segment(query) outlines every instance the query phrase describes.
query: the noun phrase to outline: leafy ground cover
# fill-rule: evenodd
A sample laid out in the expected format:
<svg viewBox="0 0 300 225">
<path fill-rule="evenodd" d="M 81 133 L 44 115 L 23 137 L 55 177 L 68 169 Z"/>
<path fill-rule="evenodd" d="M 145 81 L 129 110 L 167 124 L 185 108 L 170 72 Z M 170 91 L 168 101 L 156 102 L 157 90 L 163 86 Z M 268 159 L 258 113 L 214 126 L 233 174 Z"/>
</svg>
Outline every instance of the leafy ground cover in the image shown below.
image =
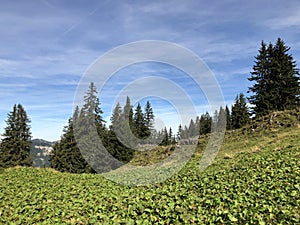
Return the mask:
<svg viewBox="0 0 300 225">
<path fill-rule="evenodd" d="M 148 186 L 132 187 L 119 185 L 108 180 L 99 175 L 61 173 L 51 169 L 23 168 L 11 168 L 0 171 L 0 224 L 262 224 L 300 224 L 300 128 L 296 119 L 294 124 L 268 128 L 269 130 L 257 128 L 254 132 L 251 127 L 227 134 L 224 144 L 215 163 L 203 172 L 199 173 L 199 161 L 201 154 L 201 149 L 194 155 L 189 163 L 177 174 L 164 182 Z"/>
<path fill-rule="evenodd" d="M 257 154 L 241 153 L 232 159 L 226 160 L 211 167 L 203 173 L 198 173 L 194 170 L 190 170 L 190 164 L 182 172 L 163 183 L 144 187 L 132 187 L 120 186 L 97 175 L 79 175 L 57 172 L 49 169 L 17 168 L 7 169 L 0 174 L 0 223 L 5 224 L 139 224 L 257 224 L 300 224 L 299 208 L 300 204 L 300 177 L 299 148 L 291 147 L 291 148 L 278 151 L 269 151 Z"/>
</svg>

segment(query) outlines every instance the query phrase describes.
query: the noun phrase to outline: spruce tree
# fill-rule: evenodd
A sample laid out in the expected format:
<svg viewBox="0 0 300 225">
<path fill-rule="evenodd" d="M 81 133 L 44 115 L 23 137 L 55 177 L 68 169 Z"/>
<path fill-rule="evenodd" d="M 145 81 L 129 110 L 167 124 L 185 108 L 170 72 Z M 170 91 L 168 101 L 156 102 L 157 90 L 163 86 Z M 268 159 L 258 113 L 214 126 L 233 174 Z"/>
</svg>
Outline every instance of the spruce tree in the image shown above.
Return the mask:
<svg viewBox="0 0 300 225">
<path fill-rule="evenodd" d="M 93 82 L 89 85 L 89 88 L 84 97 L 84 103 L 80 111 L 79 117 L 75 125 L 74 131 L 77 143 L 80 149 L 83 156 L 92 168 L 96 171 L 100 173 L 109 171 L 120 166 L 120 163 L 115 160 L 109 153 L 106 148 L 109 144 L 108 133 L 106 126 L 102 116 L 103 112 L 100 106 L 100 101 L 98 97 L 98 93 L 96 88 Z"/>
<path fill-rule="evenodd" d="M 123 140 L 127 138 L 128 134 L 124 132 L 123 127 L 124 125 L 122 119 L 122 111 L 121 107 L 119 103 L 117 103 L 113 111 L 113 113 L 111 117 L 111 123 L 110 128 L 108 132 L 108 141 L 106 145 L 106 147 L 109 153 L 114 157 L 120 161 L 124 163 L 126 163 L 132 159 L 134 152 L 134 150 L 129 148 L 122 143 Z"/>
<path fill-rule="evenodd" d="M 193 137 L 197 135 L 196 125 L 193 119 L 191 119 L 188 130 L 189 130 L 188 133 L 189 137 Z"/>
<path fill-rule="evenodd" d="M 98 94 L 97 89 L 93 82 L 91 82 L 89 88 L 84 97 L 84 104 L 82 108 L 82 113 L 84 113 L 85 118 L 90 120 L 94 120 L 94 124 L 96 125 L 99 136 L 103 136 L 105 132 L 105 122 L 103 119 L 103 112 L 100 106 L 101 106 L 100 101 L 98 97 Z"/>
<path fill-rule="evenodd" d="M 90 173 L 95 171 L 91 168 L 83 157 L 77 145 L 76 140 L 74 135 L 73 124 L 73 120 L 78 120 L 78 112 L 79 111 L 75 110 L 73 118 L 68 119 L 68 125 L 64 127 L 63 131 L 63 135 L 61 136 L 61 140 L 54 145 L 52 154 L 50 156 L 51 167 L 61 172 L 80 173 Z"/>
<path fill-rule="evenodd" d="M 237 129 L 240 128 L 249 123 L 250 120 L 248 106 L 247 108 L 246 100 L 243 93 L 241 93 L 237 96 L 236 96 L 234 105 L 232 107 L 232 114 L 231 119 L 232 127 L 233 129 Z"/>
<path fill-rule="evenodd" d="M 166 146 L 170 144 L 170 141 L 168 132 L 166 126 L 162 131 L 161 133 L 163 137 L 162 140 L 162 142 L 158 145 L 165 146 Z"/>
<path fill-rule="evenodd" d="M 111 118 L 112 126 L 110 130 L 112 129 L 120 142 L 125 146 L 130 149 L 135 149 L 139 143 L 137 135 L 137 131 L 135 127 L 134 118 L 133 107 L 131 104 L 130 98 L 127 95 L 126 102 L 126 103 L 122 111 L 117 105 L 116 107 Z M 119 117 L 119 121 L 117 126 L 114 118 L 115 117 Z M 120 116 L 116 115 L 120 113 Z"/>
<path fill-rule="evenodd" d="M 200 133 L 200 118 L 201 117 L 197 116 L 195 122 L 195 131 L 194 136 L 198 136 Z"/>
<path fill-rule="evenodd" d="M 123 117 L 125 118 L 122 118 L 126 120 L 130 127 L 131 128 L 133 128 L 133 106 L 131 105 L 131 101 L 129 97 L 127 96 L 126 100 L 126 104 L 125 104 L 124 108 L 123 112 L 124 110 Z"/>
<path fill-rule="evenodd" d="M 250 81 L 254 81 L 255 82 L 253 86 L 249 87 L 249 91 L 247 92 L 253 92 L 252 96 L 248 97 L 249 102 L 254 105 L 253 110 L 253 114 L 254 112 L 257 116 L 266 114 L 269 111 L 270 107 L 270 103 L 268 102 L 269 96 L 267 84 L 267 81 L 271 79 L 269 79 L 270 73 L 270 58 L 269 54 L 271 48 L 272 50 L 272 46 L 269 46 L 269 50 L 268 51 L 266 45 L 262 40 L 261 47 L 259 50 L 259 54 L 255 57 L 256 59 L 255 64 L 253 67 L 253 72 L 251 72 L 251 77 L 247 79 Z"/>
<path fill-rule="evenodd" d="M 200 120 L 200 132 L 201 136 L 203 134 L 207 134 L 211 132 L 211 130 L 212 118 L 208 112 L 204 113 L 206 114 L 201 115 Z"/>
<path fill-rule="evenodd" d="M 124 141 L 126 141 L 128 135 L 128 139 L 131 136 L 130 133 L 134 134 L 135 131 L 134 127 L 133 114 L 133 106 L 131 105 L 131 101 L 129 97 L 127 96 L 125 105 L 123 109 L 123 112 L 121 117 L 122 123 L 122 128 L 124 131 L 123 138 L 124 136 Z M 133 145 L 135 144 L 131 143 L 132 141 L 127 140 L 128 143 L 129 141 L 129 145 L 133 144 Z"/>
<path fill-rule="evenodd" d="M 275 91 L 274 100 L 274 110 L 280 110 L 291 109 L 296 108 L 299 104 L 300 96 L 299 71 L 296 67 L 296 63 L 293 58 L 291 54 L 288 53 L 291 47 L 287 47 L 283 41 L 279 37 L 273 49 L 273 57 L 271 71 L 271 75 L 275 78 L 271 79 L 274 81 L 274 93 Z"/>
<path fill-rule="evenodd" d="M 13 106 L 13 111 L 8 114 L 8 118 L 6 122 L 7 126 L 3 135 L 3 139 L 0 146 L 0 167 L 10 167 L 19 165 L 20 166 L 32 166 L 32 160 L 30 156 L 31 137 L 30 126 L 30 120 L 27 115 L 26 112 L 21 104 Z"/>
<path fill-rule="evenodd" d="M 115 107 L 113 111 L 113 113 L 111 117 L 111 123 L 110 128 L 111 130 L 118 129 L 120 125 L 122 113 L 122 110 L 119 102 L 118 102 Z"/>
<path fill-rule="evenodd" d="M 173 132 L 171 126 L 169 129 L 168 138 L 170 142 L 173 138 Z"/>
<path fill-rule="evenodd" d="M 248 92 L 252 92 L 254 94 L 248 98 L 250 103 L 254 105 L 253 112 L 256 116 L 262 116 L 272 111 L 289 109 L 293 109 L 299 105 L 300 99 L 299 71 L 296 67 L 296 63 L 293 59 L 292 55 L 287 52 L 291 49 L 279 38 L 274 46 L 271 42 L 268 46 L 263 42 L 261 43 L 261 47 L 256 58 L 255 64 L 251 73 L 250 81 L 254 82 L 253 86 L 249 88 Z"/>
<path fill-rule="evenodd" d="M 225 109 L 226 119 L 226 130 L 228 130 L 232 129 L 232 124 L 230 111 L 227 105 L 226 105 Z"/>
<path fill-rule="evenodd" d="M 141 106 L 139 102 L 135 110 L 135 112 L 133 118 L 134 130 L 134 134 L 135 134 L 137 138 L 146 138 L 148 133 L 149 133 L 148 127 L 146 125 L 145 117 Z"/>
<path fill-rule="evenodd" d="M 145 111 L 145 124 L 147 129 L 146 130 L 145 136 L 146 134 L 146 136 L 150 136 L 152 129 L 153 131 L 154 115 L 153 110 L 149 101 L 146 102 Z"/>
<path fill-rule="evenodd" d="M 218 131 L 222 131 L 226 130 L 227 122 L 227 114 L 226 109 L 227 108 L 223 109 L 222 105 L 219 110 L 218 115 L 217 127 Z"/>
</svg>

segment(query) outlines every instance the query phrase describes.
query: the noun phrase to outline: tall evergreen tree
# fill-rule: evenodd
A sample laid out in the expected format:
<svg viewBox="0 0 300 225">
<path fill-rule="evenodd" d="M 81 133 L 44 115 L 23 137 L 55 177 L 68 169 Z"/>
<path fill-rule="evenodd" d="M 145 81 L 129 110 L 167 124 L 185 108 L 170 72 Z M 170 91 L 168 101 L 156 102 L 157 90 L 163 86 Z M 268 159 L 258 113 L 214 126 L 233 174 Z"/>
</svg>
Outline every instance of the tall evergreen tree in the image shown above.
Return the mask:
<svg viewBox="0 0 300 225">
<path fill-rule="evenodd" d="M 198 115 L 195 120 L 195 131 L 194 136 L 198 136 L 200 133 L 200 118 Z"/>
<path fill-rule="evenodd" d="M 146 135 L 147 136 L 149 136 L 150 135 L 152 130 L 153 130 L 154 116 L 153 110 L 149 101 L 146 102 L 145 111 L 145 124 L 147 128 Z"/>
<path fill-rule="evenodd" d="M 120 127 L 120 122 L 122 114 L 122 110 L 119 102 L 118 102 L 115 107 L 113 111 L 113 113 L 111 117 L 111 124 L 110 129 L 118 129 L 119 125 Z"/>
<path fill-rule="evenodd" d="M 163 139 L 162 137 L 162 142 L 159 144 L 162 146 L 166 146 L 170 144 L 170 141 L 168 132 L 166 126 L 162 131 Z"/>
<path fill-rule="evenodd" d="M 171 127 L 169 128 L 168 139 L 171 141 L 173 138 L 173 131 Z"/>
<path fill-rule="evenodd" d="M 236 96 L 234 105 L 232 107 L 232 118 L 231 120 L 233 129 L 237 129 L 240 128 L 249 123 L 250 120 L 248 106 L 247 108 L 246 100 L 243 93 L 241 93 L 237 96 Z"/>
<path fill-rule="evenodd" d="M 117 103 L 113 111 L 113 113 L 111 117 L 111 123 L 110 128 L 108 132 L 108 140 L 106 146 L 107 149 L 111 155 L 120 161 L 124 163 L 126 163 L 132 159 L 134 152 L 134 150 L 129 148 L 122 143 L 122 141 L 130 135 L 128 133 L 124 133 L 123 127 L 124 125 L 124 121 L 122 121 L 122 111 L 121 107 L 119 103 Z M 127 143 L 128 139 L 126 139 Z"/>
<path fill-rule="evenodd" d="M 131 101 L 129 97 L 127 95 L 126 102 L 126 103 L 124 107 L 124 115 L 130 126 L 133 126 L 133 106 L 131 105 Z"/>
<path fill-rule="evenodd" d="M 30 157 L 31 135 L 30 128 L 30 120 L 27 115 L 26 112 L 21 104 L 13 106 L 13 111 L 8 114 L 8 118 L 6 122 L 7 126 L 3 135 L 4 138 L 1 143 L 0 148 L 0 167 L 10 167 L 19 165 L 22 166 L 32 166 L 32 160 Z"/>
<path fill-rule="evenodd" d="M 100 106 L 101 105 L 98 96 L 97 90 L 93 82 L 89 85 L 89 88 L 84 97 L 84 103 L 80 111 L 80 115 L 75 125 L 74 131 L 77 143 L 80 149 L 83 156 L 89 164 L 95 171 L 100 172 L 106 172 L 111 170 L 111 169 L 119 167 L 118 163 L 107 151 L 106 147 L 109 143 L 108 136 L 108 131 L 106 127 L 102 116 L 103 112 Z"/>
<path fill-rule="evenodd" d="M 200 120 L 200 132 L 201 136 L 203 134 L 207 134 L 211 132 L 211 130 L 212 118 L 208 112 L 204 113 L 206 114 L 201 115 Z"/>
<path fill-rule="evenodd" d="M 141 106 L 139 102 L 136 108 L 133 119 L 134 128 L 134 132 L 137 137 L 140 138 L 146 138 L 148 134 L 148 127 L 146 125 L 145 117 Z"/>
<path fill-rule="evenodd" d="M 119 141 L 125 146 L 131 149 L 134 149 L 138 143 L 135 142 L 137 142 L 134 136 L 135 136 L 134 122 L 133 119 L 133 111 L 130 99 L 127 95 L 125 107 L 124 105 L 123 110 L 117 105 L 114 110 L 113 114 L 111 118 L 112 125 L 110 129 L 111 130 L 113 130 Z M 119 120 L 117 123 L 117 118 L 119 118 Z"/>
<path fill-rule="evenodd" d="M 227 122 L 227 116 L 226 109 L 227 108 L 223 109 L 222 105 L 219 110 L 218 115 L 217 127 L 218 131 L 222 131 L 226 130 Z"/>
<path fill-rule="evenodd" d="M 270 44 L 268 49 L 266 45 L 262 40 L 261 47 L 259 50 L 259 54 L 255 57 L 256 59 L 255 64 L 253 67 L 253 72 L 251 72 L 251 77 L 247 79 L 250 81 L 254 81 L 255 82 L 253 86 L 249 87 L 249 91 L 247 92 L 253 92 L 254 94 L 248 98 L 249 102 L 254 105 L 253 111 L 257 116 L 266 114 L 270 109 L 270 103 L 268 102 L 269 96 L 268 90 L 267 81 L 269 81 L 270 73 L 270 52 L 273 47 Z"/>
<path fill-rule="evenodd" d="M 51 167 L 57 170 L 62 172 L 79 173 L 88 173 L 95 172 L 89 165 L 83 157 L 77 145 L 74 134 L 73 125 L 73 120 L 78 120 L 78 112 L 79 111 L 75 110 L 73 118 L 68 119 L 68 125 L 64 127 L 63 131 L 63 135 L 61 136 L 61 140 L 54 145 L 52 153 L 50 156 Z"/>
<path fill-rule="evenodd" d="M 248 98 L 250 103 L 254 105 L 253 112 L 256 116 L 261 116 L 266 114 L 271 111 L 289 109 L 295 108 L 299 105 L 300 99 L 299 71 L 296 67 L 296 63 L 293 58 L 288 52 L 291 49 L 279 38 L 274 46 L 271 42 L 268 46 L 263 42 L 261 43 L 261 47 L 256 58 L 255 64 L 251 73 L 250 81 L 254 82 L 253 86 L 249 88 L 248 92 L 252 92 L 254 94 Z"/>
<path fill-rule="evenodd" d="M 232 124 L 230 111 L 227 105 L 226 105 L 225 109 L 226 119 L 226 129 L 228 130 L 232 129 Z"/>
<path fill-rule="evenodd" d="M 193 137 L 197 135 L 196 125 L 193 119 L 191 119 L 188 130 L 189 130 L 188 134 L 189 132 L 189 137 Z"/>
<path fill-rule="evenodd" d="M 274 84 L 274 88 L 275 95 L 272 96 L 278 95 L 278 98 L 274 98 L 274 110 L 280 110 L 291 109 L 295 108 L 299 105 L 300 101 L 300 87 L 299 80 L 300 82 L 299 73 L 299 69 L 296 68 L 296 63 L 293 58 L 293 56 L 287 52 L 291 49 L 285 45 L 284 41 L 278 38 L 273 50 L 273 56 L 272 67 L 271 67 Z"/>
<path fill-rule="evenodd" d="M 124 126 L 122 127 L 124 130 L 124 132 L 129 134 L 131 131 L 134 135 L 134 129 L 133 114 L 134 116 L 133 110 L 133 106 L 131 105 L 131 101 L 129 97 L 127 95 L 126 102 L 126 103 L 123 110 L 122 119 L 121 117 Z M 126 130 L 125 128 L 129 128 Z M 130 130 L 128 130 L 128 129 L 132 129 Z"/>
<path fill-rule="evenodd" d="M 103 119 L 103 112 L 100 106 L 101 106 L 100 101 L 98 97 L 98 93 L 96 87 L 92 81 L 89 86 L 89 88 L 84 97 L 84 104 L 82 108 L 82 113 L 84 113 L 85 118 L 90 120 L 94 120 L 94 122 L 97 128 L 97 130 L 100 136 L 103 134 L 104 134 L 105 128 L 105 122 Z"/>
</svg>

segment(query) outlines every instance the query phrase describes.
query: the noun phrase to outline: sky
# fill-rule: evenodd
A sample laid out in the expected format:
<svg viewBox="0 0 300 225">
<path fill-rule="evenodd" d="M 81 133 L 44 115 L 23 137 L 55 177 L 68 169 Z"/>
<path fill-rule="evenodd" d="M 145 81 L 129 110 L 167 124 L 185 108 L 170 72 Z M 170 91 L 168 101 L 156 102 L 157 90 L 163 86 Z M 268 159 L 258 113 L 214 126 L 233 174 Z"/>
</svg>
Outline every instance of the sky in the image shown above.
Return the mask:
<svg viewBox="0 0 300 225">
<path fill-rule="evenodd" d="M 197 55 L 208 67 L 217 80 L 226 104 L 231 105 L 236 95 L 242 92 L 246 94 L 249 86 L 248 78 L 262 40 L 274 43 L 280 36 L 291 49 L 291 53 L 299 66 L 300 62 L 300 0 L 255 0 L 251 1 L 231 0 L 218 1 L 190 0 L 185 1 L 165 0 L 154 1 L 76 0 L 22 0 L 8 1 L 0 0 L 0 132 L 3 133 L 6 125 L 7 114 L 11 111 L 14 104 L 22 104 L 31 120 L 31 129 L 33 138 L 41 138 L 51 141 L 58 140 L 69 117 L 71 116 L 78 87 L 86 73 L 103 55 L 121 45 L 144 40 L 153 40 L 170 42 L 187 49 Z M 186 72 L 174 66 L 158 62 L 140 62 L 120 69 L 111 75 L 99 92 L 104 119 L 108 121 L 114 103 L 119 99 L 123 105 L 126 95 L 139 93 L 147 87 L 151 87 L 153 93 L 146 96 L 135 96 L 133 104 L 140 100 L 143 106 L 146 100 L 151 100 L 154 112 L 165 126 L 177 126 L 179 121 L 178 106 L 170 101 L 171 95 L 163 95 L 170 92 L 176 97 L 183 96 L 190 99 L 198 115 L 209 109 L 206 95 Z"/>
</svg>

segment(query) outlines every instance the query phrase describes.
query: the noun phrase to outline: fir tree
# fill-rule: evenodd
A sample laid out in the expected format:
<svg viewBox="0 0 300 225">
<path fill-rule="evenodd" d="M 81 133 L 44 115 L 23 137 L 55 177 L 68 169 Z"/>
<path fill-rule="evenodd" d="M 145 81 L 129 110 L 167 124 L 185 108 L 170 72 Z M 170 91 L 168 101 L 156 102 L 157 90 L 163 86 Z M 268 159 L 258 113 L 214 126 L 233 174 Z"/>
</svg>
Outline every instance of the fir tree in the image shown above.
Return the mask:
<svg viewBox="0 0 300 225">
<path fill-rule="evenodd" d="M 130 126 L 131 128 L 133 125 L 133 107 L 132 107 L 130 98 L 127 95 L 126 102 L 126 103 L 124 107 L 124 114 L 123 114 L 124 116 L 127 121 L 127 122 Z"/>
<path fill-rule="evenodd" d="M 162 134 L 163 138 L 161 143 L 159 144 L 162 146 L 166 146 L 170 144 L 170 141 L 168 132 L 166 127 L 162 130 Z"/>
<path fill-rule="evenodd" d="M 30 121 L 22 105 L 18 104 L 13 106 L 13 111 L 8 114 L 8 118 L 6 122 L 7 126 L 3 135 L 3 139 L 0 146 L 0 167 L 10 167 L 19 165 L 22 166 L 32 166 L 32 160 L 30 157 L 31 135 L 30 128 L 30 124 L 29 126 Z"/>
<path fill-rule="evenodd" d="M 218 131 L 222 131 L 226 130 L 227 122 L 227 114 L 226 109 L 227 108 L 223 109 L 222 105 L 219 110 L 218 115 L 217 127 Z"/>
<path fill-rule="evenodd" d="M 201 115 L 200 120 L 200 132 L 201 136 L 203 134 L 207 134 L 211 132 L 211 130 L 212 118 L 208 112 L 204 113 L 206 114 Z"/>
<path fill-rule="evenodd" d="M 84 102 L 83 106 L 80 111 L 80 116 L 75 124 L 75 128 L 74 130 L 77 143 L 80 149 L 83 156 L 92 168 L 96 171 L 101 173 L 110 171 L 112 169 L 119 167 L 120 163 L 115 160 L 109 153 L 106 148 L 109 144 L 108 135 L 108 131 L 105 126 L 105 122 L 102 116 L 103 112 L 100 106 L 101 105 L 98 96 L 97 90 L 94 84 L 95 83 L 91 83 L 87 92 L 84 98 Z"/>
<path fill-rule="evenodd" d="M 82 108 L 82 112 L 84 117 L 94 123 L 97 128 L 97 131 L 100 136 L 103 136 L 105 132 L 105 122 L 102 115 L 103 113 L 102 109 L 100 107 L 100 101 L 98 97 L 98 93 L 96 87 L 93 82 L 91 82 L 89 88 L 84 97 L 84 104 Z"/>
<path fill-rule="evenodd" d="M 287 52 L 291 49 L 279 38 L 274 46 L 271 42 L 268 46 L 263 42 L 261 43 L 261 47 L 256 58 L 255 64 L 251 73 L 250 81 L 254 82 L 253 86 L 249 88 L 248 92 L 252 92 L 254 94 L 248 98 L 250 103 L 254 105 L 253 112 L 256 116 L 262 116 L 272 111 L 296 108 L 300 101 L 300 96 L 299 71 L 296 67 L 296 63 L 293 59 L 292 55 Z"/>
<path fill-rule="evenodd" d="M 111 117 L 111 124 L 110 129 L 118 129 L 120 125 L 120 122 L 122 114 L 122 110 L 119 102 L 118 102 L 115 107 L 113 111 L 113 113 Z"/>
<path fill-rule="evenodd" d="M 225 109 L 226 119 L 226 129 L 228 130 L 232 129 L 232 124 L 230 111 L 227 105 L 226 105 Z"/>
<path fill-rule="evenodd" d="M 127 137 L 125 137 L 126 136 L 131 136 L 130 133 L 134 134 L 134 130 L 133 113 L 133 106 L 131 105 L 131 101 L 129 97 L 127 95 L 126 102 L 126 103 L 124 107 L 123 112 L 121 119 L 123 124 L 122 129 L 124 129 L 124 140 L 125 141 Z M 125 135 L 125 133 L 128 134 L 128 135 Z M 130 140 L 129 142 L 131 142 Z"/>
<path fill-rule="evenodd" d="M 259 50 L 259 54 L 255 57 L 256 59 L 255 64 L 253 67 L 253 72 L 251 72 L 251 77 L 247 79 L 250 81 L 254 81 L 255 82 L 253 86 L 249 87 L 249 91 L 247 92 L 251 92 L 255 93 L 252 96 L 248 97 L 249 102 L 254 105 L 253 111 L 257 116 L 266 114 L 270 109 L 270 103 L 268 102 L 269 96 L 267 82 L 268 81 L 270 80 L 269 75 L 270 77 L 270 52 L 273 46 L 269 45 L 269 51 L 265 43 L 262 40 L 261 47 Z"/>
<path fill-rule="evenodd" d="M 197 135 L 196 125 L 193 119 L 191 119 L 188 130 L 190 131 L 188 131 L 189 137 L 193 137 Z"/>
<path fill-rule="evenodd" d="M 134 128 L 134 132 L 137 138 L 146 138 L 148 134 L 148 127 L 146 125 L 145 117 L 141 107 L 140 103 L 138 103 L 137 107 L 136 107 L 133 119 Z"/>
<path fill-rule="evenodd" d="M 53 147 L 53 151 L 50 157 L 51 167 L 57 170 L 62 172 L 79 173 L 88 173 L 95 172 L 88 164 L 82 155 L 77 145 L 76 140 L 74 135 L 73 124 L 73 120 L 78 120 L 78 112 L 79 111 L 75 110 L 73 118 L 68 119 L 68 125 L 64 127 L 63 134 L 60 141 L 56 143 Z"/>
<path fill-rule="evenodd" d="M 236 96 L 234 105 L 232 107 L 232 121 L 231 119 L 233 129 L 237 129 L 240 128 L 249 123 L 250 119 L 249 115 L 249 111 L 246 102 L 246 100 L 243 93 L 242 95 L 242 93 L 237 96 Z"/>
<path fill-rule="evenodd" d="M 128 137 L 128 133 L 124 133 L 123 127 L 124 125 L 122 119 L 122 111 L 121 107 L 119 103 L 117 103 L 113 111 L 113 113 L 111 117 L 111 123 L 110 128 L 108 132 L 108 141 L 106 147 L 110 154 L 115 158 L 120 161 L 124 163 L 126 163 L 132 159 L 134 152 L 135 151 L 131 149 L 123 144 L 124 139 Z"/>
<path fill-rule="evenodd" d="M 126 103 L 121 114 L 120 119 L 120 125 L 118 129 L 115 132 L 117 136 L 121 143 L 122 143 L 127 147 L 131 149 L 136 149 L 137 145 L 144 141 L 139 140 L 142 139 L 147 138 L 149 133 L 146 133 L 147 129 L 147 128 L 145 124 L 145 118 L 140 104 L 139 103 L 135 111 L 135 115 L 133 112 L 133 108 L 131 104 L 130 98 L 127 96 Z"/>
<path fill-rule="evenodd" d="M 153 131 L 154 115 L 153 110 L 149 101 L 146 102 L 145 111 L 145 125 L 147 129 L 146 130 L 146 134 L 144 135 L 149 136 L 150 136 L 152 129 Z"/>
<path fill-rule="evenodd" d="M 170 142 L 173 138 L 173 132 L 171 127 L 170 126 L 168 135 L 168 139 Z"/>
<path fill-rule="evenodd" d="M 299 71 L 296 67 L 296 63 L 293 58 L 288 52 L 290 49 L 279 37 L 273 49 L 273 57 L 271 71 L 271 75 L 275 78 L 271 79 L 274 81 L 274 90 L 275 94 L 273 95 L 274 99 L 274 110 L 280 110 L 291 109 L 295 108 L 299 105 L 300 97 Z"/>
</svg>

